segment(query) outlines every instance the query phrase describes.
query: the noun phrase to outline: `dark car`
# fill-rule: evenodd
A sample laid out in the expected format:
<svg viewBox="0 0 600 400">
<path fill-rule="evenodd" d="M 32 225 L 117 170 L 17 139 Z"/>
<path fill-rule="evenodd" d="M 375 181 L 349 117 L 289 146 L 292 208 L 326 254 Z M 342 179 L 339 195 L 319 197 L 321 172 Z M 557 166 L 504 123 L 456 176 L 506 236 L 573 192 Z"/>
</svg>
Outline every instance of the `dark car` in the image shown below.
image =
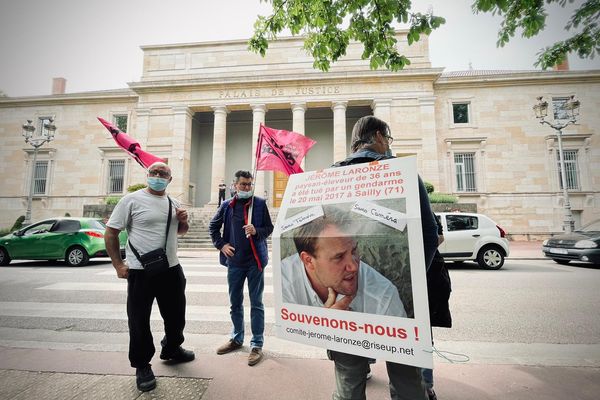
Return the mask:
<svg viewBox="0 0 600 400">
<path fill-rule="evenodd" d="M 597 220 L 571 233 L 559 235 L 546 240 L 543 243 L 542 251 L 544 252 L 545 256 L 560 264 L 567 264 L 571 261 L 577 261 L 591 263 L 600 267 L 600 220 Z"/>
<path fill-rule="evenodd" d="M 0 265 L 7 265 L 14 259 L 41 260 L 55 260 L 64 259 L 69 266 L 82 266 L 87 264 L 90 258 L 107 256 L 104 240 L 105 225 L 101 220 L 94 218 L 65 218 L 49 219 L 37 222 L 0 238 Z M 127 239 L 126 233 L 122 232 L 119 237 L 120 241 L 121 253 L 123 254 Z"/>
</svg>

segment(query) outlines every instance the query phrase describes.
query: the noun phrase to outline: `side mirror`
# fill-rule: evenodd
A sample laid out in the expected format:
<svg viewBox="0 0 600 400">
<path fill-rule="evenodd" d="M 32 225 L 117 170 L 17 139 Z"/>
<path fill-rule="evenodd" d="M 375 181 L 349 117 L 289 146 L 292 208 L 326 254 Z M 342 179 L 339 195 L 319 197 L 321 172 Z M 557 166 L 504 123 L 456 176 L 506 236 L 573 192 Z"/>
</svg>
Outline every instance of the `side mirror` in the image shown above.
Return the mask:
<svg viewBox="0 0 600 400">
<path fill-rule="evenodd" d="M 13 235 L 18 237 L 23 236 L 23 231 L 19 230 L 14 232 L 13 231 Z"/>
</svg>

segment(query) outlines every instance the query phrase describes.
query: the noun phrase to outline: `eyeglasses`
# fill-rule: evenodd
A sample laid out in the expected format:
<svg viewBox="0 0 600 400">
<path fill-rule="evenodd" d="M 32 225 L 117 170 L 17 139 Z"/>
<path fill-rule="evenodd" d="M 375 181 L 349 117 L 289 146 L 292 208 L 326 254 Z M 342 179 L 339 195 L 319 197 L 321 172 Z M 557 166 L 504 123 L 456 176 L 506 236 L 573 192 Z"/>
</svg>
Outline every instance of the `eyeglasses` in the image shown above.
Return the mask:
<svg viewBox="0 0 600 400">
<path fill-rule="evenodd" d="M 242 187 L 251 187 L 252 185 L 252 183 L 251 182 L 247 183 L 243 183 L 239 182 L 236 184 Z"/>
<path fill-rule="evenodd" d="M 391 145 L 393 143 L 394 139 L 393 137 L 388 135 L 384 135 L 384 139 L 385 137 L 388 141 L 388 144 Z"/>
<path fill-rule="evenodd" d="M 153 171 L 148 171 L 148 175 L 152 177 L 170 178 L 170 174 L 168 171 L 156 170 L 151 170 Z"/>
</svg>

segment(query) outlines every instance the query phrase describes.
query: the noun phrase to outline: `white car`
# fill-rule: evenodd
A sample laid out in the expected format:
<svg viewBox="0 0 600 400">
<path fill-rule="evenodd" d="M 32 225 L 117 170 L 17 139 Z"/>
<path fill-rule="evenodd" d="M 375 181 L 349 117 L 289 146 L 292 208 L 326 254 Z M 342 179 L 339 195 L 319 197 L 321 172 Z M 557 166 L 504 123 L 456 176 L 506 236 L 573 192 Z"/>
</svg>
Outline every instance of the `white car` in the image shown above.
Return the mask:
<svg viewBox="0 0 600 400">
<path fill-rule="evenodd" d="M 481 268 L 496 270 L 503 266 L 505 257 L 509 256 L 509 243 L 506 237 L 506 231 L 485 215 L 459 212 L 441 212 L 436 214 L 441 220 L 445 241 L 437 248 L 446 261 L 462 262 L 467 261 L 476 261 Z"/>
</svg>

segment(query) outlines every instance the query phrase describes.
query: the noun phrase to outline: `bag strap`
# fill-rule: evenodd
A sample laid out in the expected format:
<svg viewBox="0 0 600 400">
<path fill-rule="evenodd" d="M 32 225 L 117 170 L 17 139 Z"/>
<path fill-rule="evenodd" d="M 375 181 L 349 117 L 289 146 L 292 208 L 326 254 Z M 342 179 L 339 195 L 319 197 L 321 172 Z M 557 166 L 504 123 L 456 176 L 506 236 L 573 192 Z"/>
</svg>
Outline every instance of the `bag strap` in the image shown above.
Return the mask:
<svg viewBox="0 0 600 400">
<path fill-rule="evenodd" d="M 171 220 L 172 218 L 172 202 L 169 196 L 167 195 L 168 202 L 169 206 L 167 221 L 165 240 L 165 243 L 163 247 L 166 250 L 167 243 Z M 130 247 L 137 259 L 141 262 L 139 253 L 138 252 L 132 244 L 130 240 L 128 238 L 128 243 Z"/>
</svg>

